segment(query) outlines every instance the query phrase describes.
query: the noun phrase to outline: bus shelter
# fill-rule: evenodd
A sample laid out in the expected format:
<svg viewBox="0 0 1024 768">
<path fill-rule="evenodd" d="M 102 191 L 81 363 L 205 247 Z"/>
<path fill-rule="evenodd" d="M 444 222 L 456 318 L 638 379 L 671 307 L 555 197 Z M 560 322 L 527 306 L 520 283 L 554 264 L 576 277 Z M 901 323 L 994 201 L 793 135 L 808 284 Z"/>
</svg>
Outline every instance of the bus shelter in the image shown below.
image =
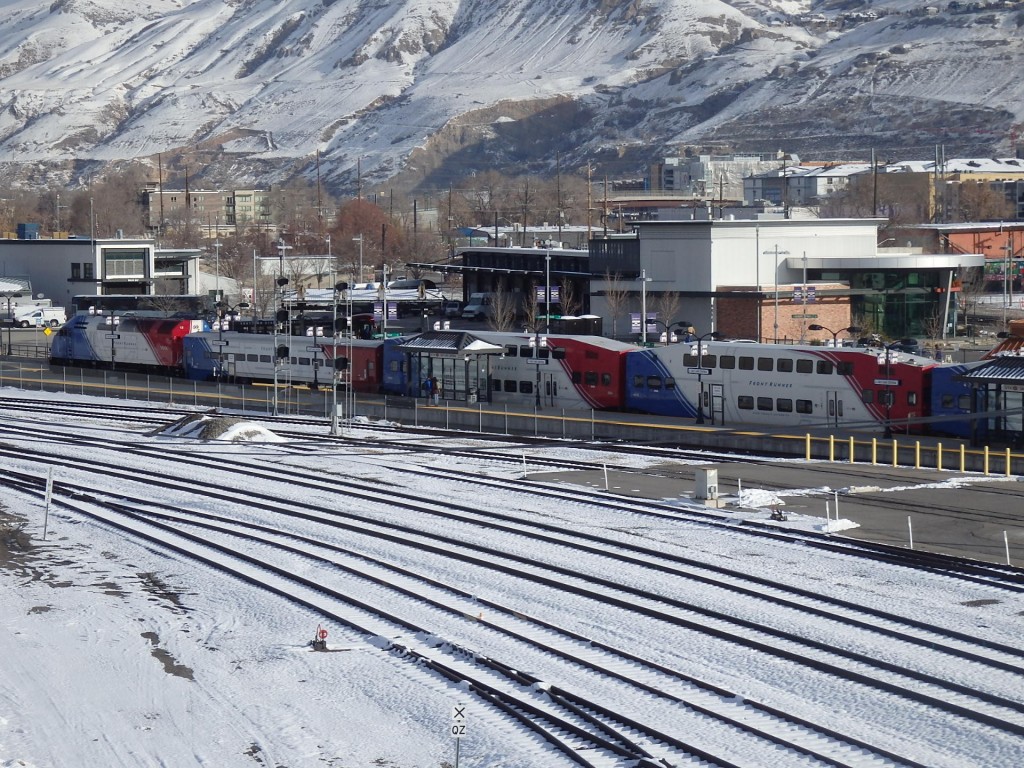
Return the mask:
<svg viewBox="0 0 1024 768">
<path fill-rule="evenodd" d="M 397 345 L 397 349 L 405 355 L 411 396 L 426 396 L 428 389 L 425 382 L 436 380 L 436 391 L 441 399 L 470 402 L 489 402 L 490 357 L 504 353 L 504 347 L 478 338 L 467 332 L 459 331 L 430 331 Z"/>
<path fill-rule="evenodd" d="M 1024 444 L 1024 357 L 1019 352 L 1001 355 L 989 362 L 973 369 L 958 378 L 970 385 L 975 392 L 972 402 L 983 408 L 980 418 L 984 423 L 975 418 L 972 422 L 972 445 L 978 445 L 980 431 L 987 439 L 1014 445 Z"/>
</svg>

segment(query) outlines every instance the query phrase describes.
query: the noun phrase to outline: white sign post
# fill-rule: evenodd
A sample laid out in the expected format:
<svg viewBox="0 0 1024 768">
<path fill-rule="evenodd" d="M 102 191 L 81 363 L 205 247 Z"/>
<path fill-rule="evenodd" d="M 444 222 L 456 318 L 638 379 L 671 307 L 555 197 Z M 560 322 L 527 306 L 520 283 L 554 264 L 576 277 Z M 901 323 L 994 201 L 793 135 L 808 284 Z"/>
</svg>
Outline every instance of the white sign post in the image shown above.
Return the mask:
<svg viewBox="0 0 1024 768">
<path fill-rule="evenodd" d="M 452 707 L 452 723 L 450 729 L 451 734 L 456 740 L 455 768 L 459 767 L 459 758 L 461 739 L 466 735 L 467 709 L 466 705 L 459 704 Z"/>
</svg>

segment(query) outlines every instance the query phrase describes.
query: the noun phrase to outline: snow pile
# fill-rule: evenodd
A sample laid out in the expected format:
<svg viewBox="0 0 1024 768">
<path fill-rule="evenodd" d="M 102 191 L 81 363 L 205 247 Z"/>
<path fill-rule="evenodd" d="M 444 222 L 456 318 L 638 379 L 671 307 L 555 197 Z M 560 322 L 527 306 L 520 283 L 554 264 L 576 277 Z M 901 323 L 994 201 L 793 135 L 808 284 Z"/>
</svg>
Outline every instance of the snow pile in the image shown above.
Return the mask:
<svg viewBox="0 0 1024 768">
<path fill-rule="evenodd" d="M 235 442 L 287 442 L 284 438 L 259 425 L 241 418 L 214 416 L 207 414 L 190 414 L 167 428 L 154 433 L 159 436 Z"/>
</svg>

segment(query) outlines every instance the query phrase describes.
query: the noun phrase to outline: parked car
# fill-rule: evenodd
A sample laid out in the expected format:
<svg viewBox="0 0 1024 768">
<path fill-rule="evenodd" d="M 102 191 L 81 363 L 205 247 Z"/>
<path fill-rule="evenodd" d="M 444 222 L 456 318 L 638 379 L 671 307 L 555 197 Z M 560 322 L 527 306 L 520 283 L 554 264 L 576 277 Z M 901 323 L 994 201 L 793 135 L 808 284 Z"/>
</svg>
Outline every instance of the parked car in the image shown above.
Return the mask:
<svg viewBox="0 0 1024 768">
<path fill-rule="evenodd" d="M 461 302 L 457 301 L 444 301 L 441 306 L 441 310 L 440 314 L 444 317 L 450 319 L 458 318 L 461 316 L 462 308 Z"/>
</svg>

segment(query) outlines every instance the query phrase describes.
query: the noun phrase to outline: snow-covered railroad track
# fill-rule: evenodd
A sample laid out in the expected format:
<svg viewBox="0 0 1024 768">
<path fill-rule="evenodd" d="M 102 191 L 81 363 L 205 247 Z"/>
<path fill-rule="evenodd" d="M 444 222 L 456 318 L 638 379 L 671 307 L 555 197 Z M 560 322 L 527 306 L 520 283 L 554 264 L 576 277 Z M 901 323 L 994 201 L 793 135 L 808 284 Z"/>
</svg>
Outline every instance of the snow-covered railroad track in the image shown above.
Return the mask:
<svg viewBox="0 0 1024 768">
<path fill-rule="evenodd" d="M 623 609 L 628 609 L 631 604 L 642 598 L 656 602 L 662 602 L 666 601 L 666 596 L 652 593 L 644 594 L 637 590 L 632 590 L 627 598 L 614 597 L 611 590 L 622 590 L 623 586 L 613 583 L 601 585 L 600 591 L 590 587 L 589 599 L 607 602 L 613 599 L 623 601 Z M 782 656 L 789 662 L 799 663 L 801 655 L 806 649 L 788 650 L 780 648 L 773 648 L 772 644 L 781 641 L 776 633 L 775 637 L 770 637 L 766 640 L 764 636 L 757 642 L 760 644 L 759 651 Z M 374 536 L 380 538 L 387 536 L 393 537 L 395 542 L 404 541 L 409 541 L 416 531 L 410 530 L 399 530 L 394 526 L 387 526 L 375 531 Z M 479 552 L 474 553 L 468 552 L 460 556 L 463 562 L 468 562 L 474 557 L 482 562 L 477 564 L 478 567 L 497 567 L 496 559 L 501 553 L 490 552 L 484 553 L 482 559 Z M 546 578 L 549 584 L 562 584 L 568 576 L 587 583 L 595 581 L 591 575 L 563 570 L 553 577 L 549 574 Z M 432 538 L 437 543 L 436 548 L 445 550 L 448 557 L 455 557 L 460 544 L 458 539 L 451 539 Z M 830 676 L 834 676 L 843 672 L 840 668 L 844 664 L 826 663 L 822 664 L 819 658 L 817 664 Z M 221 490 L 219 494 L 215 494 L 213 488 L 195 488 L 199 494 L 212 495 L 225 501 L 231 501 L 232 495 Z M 701 632 L 707 632 L 706 628 L 695 622 L 689 621 L 679 625 L 680 617 L 675 617 L 676 625 L 687 627 L 690 631 Z M 923 693 L 919 687 L 911 694 L 915 699 L 931 701 L 930 706 L 935 706 L 935 696 L 928 693 Z M 233 497 L 235 501 L 240 502 L 244 500 L 251 507 L 256 500 L 252 493 L 239 493 Z M 663 609 L 656 617 L 657 621 L 668 622 L 673 621 L 673 616 Z M 946 705 L 959 709 L 959 715 L 964 716 L 965 705 L 951 701 L 946 701 Z M 676 600 L 673 607 L 684 610 L 692 610 L 694 606 Z M 349 530 L 358 530 L 358 526 L 367 526 L 371 521 L 359 518 Z M 733 628 L 728 641 L 734 643 L 740 641 L 741 633 L 737 633 Z M 522 564 L 517 564 L 516 578 L 524 578 Z M 275 471 L 276 467 L 270 468 L 261 465 L 257 470 L 262 472 Z M 851 674 L 846 675 L 847 679 L 856 679 L 863 677 L 863 673 Z M 285 512 L 280 501 L 276 501 L 275 505 L 279 512 Z M 149 484 L 154 484 L 158 481 L 151 476 L 144 480 Z M 269 508 L 273 508 L 276 497 L 267 500 Z M 337 515 L 337 510 L 326 509 L 322 512 Z M 297 473 L 292 472 L 289 476 L 294 485 Z M 381 504 L 389 496 L 385 493 L 381 495 L 379 491 Z M 524 534 L 526 528 L 522 528 L 514 532 L 519 535 Z M 870 686 L 873 680 L 857 680 Z M 571 536 L 565 542 L 566 546 L 572 547 Z M 542 570 L 551 566 L 538 565 L 537 569 Z M 948 684 L 940 681 L 939 686 L 949 688 Z M 504 572 L 513 573 L 508 567 L 503 566 Z M 395 506 L 395 499 L 390 499 L 391 506 Z M 899 684 L 886 683 L 889 685 L 895 685 L 898 691 Z M 182 489 L 192 486 L 182 484 Z M 539 579 L 539 575 L 535 574 L 532 578 Z M 423 536 L 423 532 L 419 531 L 418 536 Z M 310 509 L 307 504 L 302 509 Z M 756 647 L 749 643 L 747 647 Z M 872 674 L 878 674 L 877 668 Z M 985 720 L 985 715 L 981 715 L 981 719 Z M 381 524 L 379 520 L 373 524 Z M 489 607 L 498 607 L 497 604 Z M 727 616 L 724 621 L 729 621 Z M 522 558 L 526 561 L 530 558 Z M 845 662 L 849 664 L 849 658 Z M 325 481 L 321 480 L 321 485 Z M 947 689 L 945 693 L 950 693 Z"/>
<path fill-rule="evenodd" d="M 632 657 L 500 606 L 384 563 L 305 537 L 285 535 L 269 527 L 196 521 L 216 517 L 195 512 L 154 514 L 140 507 L 153 503 L 139 498 L 128 504 L 79 491 L 69 498 L 58 492 L 56 501 L 69 509 L 115 527 L 139 539 L 193 559 L 308 608 L 345 626 L 353 638 L 361 634 L 395 652 L 468 687 L 495 707 L 527 724 L 581 765 L 598 767 L 624 764 L 650 766 L 705 764 L 724 766 L 748 765 L 729 754 L 728 744 L 738 736 L 765 742 L 760 752 L 782 747 L 801 757 L 790 765 L 924 765 L 812 722 Z M 521 664 L 511 665 L 446 638 L 468 620 L 485 629 L 478 633 L 491 650 L 506 646 L 506 653 L 517 653 L 510 643 L 529 646 L 539 659 L 550 655 L 569 665 L 559 676 L 572 680 L 574 666 L 598 673 L 606 682 L 590 686 L 590 694 L 548 682 L 548 677 L 519 671 Z M 26 476 L 17 479 L 32 489 L 36 479 Z M 242 549 L 240 541 L 260 543 L 256 548 Z M 703 739 L 675 735 L 699 731 Z M 471 615 L 483 605 L 489 617 Z M 601 702 L 609 700 L 620 702 L 616 710 Z M 679 727 L 679 717 L 698 722 Z M 355 591 L 365 596 L 358 601 L 350 597 Z M 661 715 L 652 717 L 652 708 L 661 708 Z"/>
</svg>

